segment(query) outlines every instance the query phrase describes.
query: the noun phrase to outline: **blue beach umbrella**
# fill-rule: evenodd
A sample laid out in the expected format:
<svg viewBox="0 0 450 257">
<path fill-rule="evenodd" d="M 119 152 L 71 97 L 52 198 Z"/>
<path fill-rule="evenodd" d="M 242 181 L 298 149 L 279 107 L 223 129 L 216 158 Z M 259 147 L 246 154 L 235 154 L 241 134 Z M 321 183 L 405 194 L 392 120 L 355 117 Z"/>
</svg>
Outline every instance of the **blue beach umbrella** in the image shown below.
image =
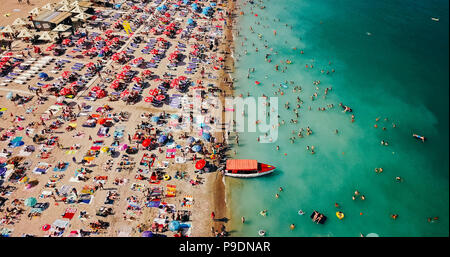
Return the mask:
<svg viewBox="0 0 450 257">
<path fill-rule="evenodd" d="M 154 116 L 150 119 L 154 122 L 158 122 L 160 119 L 158 116 Z"/>
<path fill-rule="evenodd" d="M 38 78 L 48 78 L 48 74 L 43 72 L 42 72 L 41 73 L 40 72 L 38 76 L 40 77 Z"/>
<path fill-rule="evenodd" d="M 208 142 L 210 140 L 211 136 L 211 134 L 209 133 L 203 133 L 202 135 L 203 139 L 207 140 Z"/>
<path fill-rule="evenodd" d="M 160 137 L 158 140 L 159 143 L 163 143 L 167 140 L 167 136 L 163 135 L 161 136 Z"/>
<path fill-rule="evenodd" d="M 187 140 L 188 144 L 191 144 L 196 141 L 195 140 L 193 137 L 189 137 Z"/>
<path fill-rule="evenodd" d="M 2 176 L 6 173 L 7 169 L 4 167 L 0 167 L 0 176 Z"/>
<path fill-rule="evenodd" d="M 13 96 L 13 93 L 12 92 L 8 92 L 7 96 L 6 94 L 6 99 L 10 100 Z"/>
<path fill-rule="evenodd" d="M 176 114 L 172 114 L 171 117 L 173 119 L 177 119 L 180 117 Z"/>
<path fill-rule="evenodd" d="M 174 220 L 175 221 L 171 221 L 169 225 L 169 230 L 172 231 L 178 231 L 180 227 L 180 223 L 179 222 Z"/>
<path fill-rule="evenodd" d="M 15 142 L 11 142 L 10 146 L 14 148 L 17 147 L 19 147 L 25 144 L 24 143 L 23 141 L 13 141 Z"/>
<path fill-rule="evenodd" d="M 190 2 L 190 0 L 184 0 L 183 3 L 185 4 L 189 4 Z"/>
<path fill-rule="evenodd" d="M 195 152 L 199 152 L 201 150 L 201 146 L 199 145 L 194 145 L 192 148 L 193 151 Z"/>
<path fill-rule="evenodd" d="M 194 20 L 191 18 L 190 17 L 187 21 L 187 25 L 188 24 L 190 25 L 194 23 Z"/>
</svg>

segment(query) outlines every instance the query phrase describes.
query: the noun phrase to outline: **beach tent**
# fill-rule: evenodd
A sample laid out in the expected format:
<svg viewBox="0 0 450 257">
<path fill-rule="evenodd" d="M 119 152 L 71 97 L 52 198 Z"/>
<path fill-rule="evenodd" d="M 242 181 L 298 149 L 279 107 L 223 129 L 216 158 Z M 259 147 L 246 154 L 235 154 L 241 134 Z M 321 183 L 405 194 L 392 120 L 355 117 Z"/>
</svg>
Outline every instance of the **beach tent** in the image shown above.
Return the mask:
<svg viewBox="0 0 450 257">
<path fill-rule="evenodd" d="M 28 37 L 28 38 L 32 37 L 32 35 L 28 30 L 24 29 L 23 30 L 22 29 L 17 37 L 20 38 L 24 38 Z"/>
<path fill-rule="evenodd" d="M 62 24 L 59 25 L 52 30 L 52 31 L 59 32 L 64 32 L 71 28 L 71 26 Z"/>
<path fill-rule="evenodd" d="M 0 31 L 2 33 L 12 33 L 16 32 L 10 27 L 12 26 L 8 25 Z"/>
<path fill-rule="evenodd" d="M 19 26 L 26 25 L 26 22 L 20 18 L 17 18 L 12 24 L 12 26 Z"/>
</svg>

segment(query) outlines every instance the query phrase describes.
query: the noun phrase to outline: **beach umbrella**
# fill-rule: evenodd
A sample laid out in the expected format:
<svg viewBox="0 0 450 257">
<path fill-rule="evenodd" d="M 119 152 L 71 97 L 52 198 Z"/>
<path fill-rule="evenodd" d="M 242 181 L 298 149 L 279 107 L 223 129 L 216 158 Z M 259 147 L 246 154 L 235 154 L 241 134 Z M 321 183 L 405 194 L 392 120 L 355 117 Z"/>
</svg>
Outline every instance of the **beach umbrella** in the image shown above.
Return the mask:
<svg viewBox="0 0 450 257">
<path fill-rule="evenodd" d="M 31 198 L 27 198 L 24 203 L 26 206 L 33 207 L 35 204 L 36 206 L 37 200 L 37 199 L 33 197 L 29 197 Z"/>
<path fill-rule="evenodd" d="M 157 97 L 156 95 L 156 100 L 161 101 L 165 99 L 165 96 L 163 95 L 158 95 Z"/>
<path fill-rule="evenodd" d="M 55 46 L 57 45 L 53 44 L 47 48 L 46 51 L 51 51 L 55 48 L 53 47 L 57 47 Z"/>
<path fill-rule="evenodd" d="M 150 95 L 155 96 L 159 94 L 159 90 L 155 88 L 156 89 L 152 89 L 149 91 Z"/>
<path fill-rule="evenodd" d="M 71 40 L 69 39 L 64 39 L 62 42 L 63 45 L 69 45 L 71 42 Z"/>
<path fill-rule="evenodd" d="M 6 99 L 10 100 L 13 96 L 13 93 L 12 92 L 8 92 L 6 96 Z"/>
<path fill-rule="evenodd" d="M 60 12 L 69 12 L 70 10 L 70 8 L 66 5 L 62 5 L 62 7 L 57 10 Z"/>
<path fill-rule="evenodd" d="M 195 139 L 193 137 L 189 137 L 187 140 L 188 144 L 191 144 L 195 142 Z"/>
<path fill-rule="evenodd" d="M 17 18 L 12 24 L 12 26 L 21 26 L 26 25 L 26 22 L 20 18 Z"/>
<path fill-rule="evenodd" d="M 15 33 L 15 32 L 10 25 L 8 25 L 0 31 L 2 33 Z"/>
<path fill-rule="evenodd" d="M 146 139 L 142 142 L 142 146 L 147 147 L 151 144 L 151 139 Z"/>
<path fill-rule="evenodd" d="M 70 71 L 65 71 L 60 75 L 64 78 L 66 78 L 70 75 Z"/>
<path fill-rule="evenodd" d="M 169 230 L 172 231 L 178 231 L 180 229 L 180 225 L 179 221 L 174 220 L 170 222 L 169 226 Z"/>
<path fill-rule="evenodd" d="M 44 231 L 48 231 L 51 227 L 51 225 L 50 224 L 46 224 L 42 226 L 42 230 Z"/>
<path fill-rule="evenodd" d="M 54 39 L 54 35 L 53 37 L 48 33 L 50 32 L 44 31 L 46 32 L 42 32 L 39 38 L 38 38 L 39 40 L 50 41 Z"/>
<path fill-rule="evenodd" d="M 82 13 L 83 13 L 83 12 L 80 7 L 81 6 L 78 5 L 74 6 L 74 8 L 69 12 L 76 13 L 80 13 L 78 14 Z"/>
<path fill-rule="evenodd" d="M 68 0 L 63 0 L 58 3 L 60 5 L 69 5 L 70 4 Z"/>
<path fill-rule="evenodd" d="M 11 146 L 12 148 L 19 147 L 25 144 L 24 143 L 23 141 L 13 141 L 15 142 L 11 142 Z"/>
<path fill-rule="evenodd" d="M 208 142 L 211 137 L 210 133 L 203 133 L 202 135 L 203 139 L 207 140 Z"/>
<path fill-rule="evenodd" d="M 149 70 L 145 70 L 141 73 L 144 75 L 151 75 L 152 73 L 153 72 Z"/>
<path fill-rule="evenodd" d="M 128 145 L 126 144 L 122 144 L 119 146 L 119 150 L 122 151 L 126 150 L 128 147 Z"/>
<path fill-rule="evenodd" d="M 198 161 L 197 161 L 195 165 L 195 168 L 199 170 L 203 169 L 206 165 L 206 160 L 202 159 Z"/>
<path fill-rule="evenodd" d="M 43 72 L 42 72 L 38 74 L 39 78 L 48 78 L 48 74 Z"/>
<path fill-rule="evenodd" d="M 161 135 L 158 140 L 159 143 L 163 143 L 167 140 L 167 136 L 163 135 Z"/>
<path fill-rule="evenodd" d="M 158 122 L 160 120 L 159 116 L 153 116 L 151 119 L 152 122 Z"/>
<path fill-rule="evenodd" d="M 17 37 L 18 38 L 25 38 L 29 37 L 28 38 L 32 37 L 32 35 L 28 30 L 24 29 L 23 30 L 22 29 Z"/>
<path fill-rule="evenodd" d="M 95 65 L 93 62 L 90 62 L 84 66 L 88 67 L 86 68 L 89 68 Z"/>
<path fill-rule="evenodd" d="M 63 24 L 60 24 L 51 31 L 60 32 L 64 32 L 71 28 L 71 26 Z"/>
<path fill-rule="evenodd" d="M 92 17 L 92 15 L 82 12 L 73 17 L 80 20 L 84 20 L 83 21 L 88 19 L 88 18 Z"/>
<path fill-rule="evenodd" d="M 50 3 L 47 4 L 41 7 L 41 9 L 48 10 L 50 11 L 53 10 L 52 4 Z"/>
<path fill-rule="evenodd" d="M 74 7 L 75 6 L 79 6 L 79 1 L 75 1 L 71 3 L 70 2 L 69 6 Z"/>
<path fill-rule="evenodd" d="M 37 8 L 35 8 L 31 10 L 30 9 L 29 13 L 34 15 L 38 15 L 39 13 L 39 9 Z"/>
<path fill-rule="evenodd" d="M 136 77 L 135 77 L 131 80 L 137 83 L 140 83 L 141 79 L 142 78 Z"/>
<path fill-rule="evenodd" d="M 199 152 L 201 150 L 201 146 L 199 145 L 194 145 L 192 148 L 193 151 L 195 152 Z"/>
<path fill-rule="evenodd" d="M 187 20 L 187 24 L 193 24 L 194 22 L 195 21 L 191 18 L 190 18 Z"/>
<path fill-rule="evenodd" d="M 145 231 L 142 233 L 142 237 L 153 237 L 154 236 L 152 231 Z"/>
</svg>

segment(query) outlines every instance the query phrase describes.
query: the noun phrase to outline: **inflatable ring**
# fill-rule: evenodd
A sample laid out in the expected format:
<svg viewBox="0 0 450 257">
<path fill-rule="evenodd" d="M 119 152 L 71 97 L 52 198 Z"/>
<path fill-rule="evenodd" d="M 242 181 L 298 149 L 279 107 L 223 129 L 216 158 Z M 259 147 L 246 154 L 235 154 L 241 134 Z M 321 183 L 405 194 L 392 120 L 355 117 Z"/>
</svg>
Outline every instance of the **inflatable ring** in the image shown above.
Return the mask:
<svg viewBox="0 0 450 257">
<path fill-rule="evenodd" d="M 341 221 L 344 217 L 344 213 L 343 213 L 339 211 L 337 213 L 336 211 L 336 215 Z"/>
<path fill-rule="evenodd" d="M 166 174 L 166 175 L 163 176 L 163 178 L 165 181 L 170 180 L 171 177 L 170 176 Z"/>
<path fill-rule="evenodd" d="M 258 232 L 259 236 L 264 236 L 266 232 L 263 230 L 259 230 Z"/>
</svg>

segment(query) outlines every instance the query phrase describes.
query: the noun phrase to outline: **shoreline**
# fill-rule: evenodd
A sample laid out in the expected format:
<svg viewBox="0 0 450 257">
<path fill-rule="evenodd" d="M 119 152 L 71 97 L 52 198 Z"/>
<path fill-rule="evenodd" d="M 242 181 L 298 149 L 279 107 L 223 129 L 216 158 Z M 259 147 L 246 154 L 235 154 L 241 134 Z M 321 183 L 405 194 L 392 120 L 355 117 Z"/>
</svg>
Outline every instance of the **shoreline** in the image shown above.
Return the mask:
<svg viewBox="0 0 450 257">
<path fill-rule="evenodd" d="M 224 31 L 224 40 L 220 46 L 221 51 L 225 51 L 225 61 L 224 68 L 219 71 L 219 88 L 223 91 L 220 99 L 224 107 L 225 96 L 235 93 L 233 89 L 227 85 L 227 81 L 232 81 L 230 74 L 234 72 L 234 61 L 231 49 L 234 49 L 234 40 L 232 30 L 235 20 L 235 7 L 236 3 L 235 0 L 231 0 L 227 2 L 227 11 L 231 14 L 227 18 L 227 26 Z M 221 218 L 227 217 L 226 218 L 230 219 L 230 209 L 228 208 L 226 199 L 227 195 L 227 190 L 223 174 L 217 172 L 209 186 L 214 193 L 211 196 L 211 201 L 216 217 Z M 214 227 L 214 230 L 220 231 L 221 224 L 210 219 L 209 227 Z M 215 135 L 219 142 L 225 140 L 225 131 L 222 130 Z M 225 112 L 222 110 L 222 117 L 225 118 Z M 229 232 L 230 228 L 226 228 Z M 230 71 L 227 71 L 228 67 Z"/>
</svg>

